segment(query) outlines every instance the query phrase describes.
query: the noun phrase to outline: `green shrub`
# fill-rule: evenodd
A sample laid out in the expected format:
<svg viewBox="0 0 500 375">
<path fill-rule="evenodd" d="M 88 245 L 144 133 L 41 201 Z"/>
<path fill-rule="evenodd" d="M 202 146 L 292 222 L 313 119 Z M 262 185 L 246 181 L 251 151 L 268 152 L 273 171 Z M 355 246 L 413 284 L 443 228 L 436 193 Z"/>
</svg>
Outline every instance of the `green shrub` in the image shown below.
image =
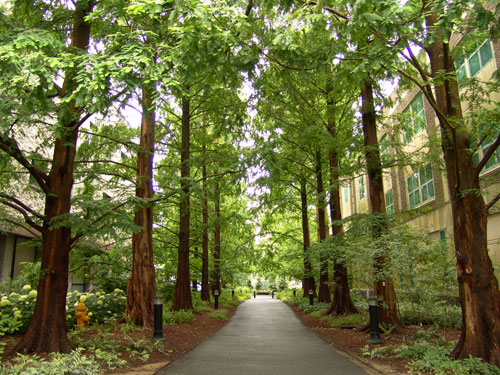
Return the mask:
<svg viewBox="0 0 500 375">
<path fill-rule="evenodd" d="M 208 318 L 213 319 L 226 320 L 227 318 L 227 313 L 228 311 L 224 309 L 218 309 L 220 310 L 215 310 L 206 316 L 208 316 Z"/>
<path fill-rule="evenodd" d="M 81 349 L 77 349 L 68 354 L 54 353 L 50 355 L 50 360 L 43 359 L 36 356 L 19 355 L 14 358 L 13 363 L 5 363 L 0 368 L 0 375 L 26 375 L 30 374 L 45 375 L 61 374 L 84 375 L 96 375 L 101 372 L 101 368 L 93 356 L 89 356 L 83 355 Z"/>
<path fill-rule="evenodd" d="M 18 331 L 23 333 L 27 328 L 30 322 L 34 310 L 37 294 L 36 290 L 32 290 L 30 285 L 25 285 L 16 292 L 12 292 L 8 295 L 2 295 L 0 298 L 0 332 L 7 334 Z"/>
<path fill-rule="evenodd" d="M 429 298 L 429 299 L 422 298 L 418 302 L 414 302 L 407 299 L 404 299 L 398 302 L 398 308 L 402 322 L 406 325 L 417 325 L 421 324 L 430 325 L 437 325 L 446 328 L 461 329 L 462 320 L 461 307 L 456 305 L 452 305 L 448 304 L 443 301 L 437 301 Z"/>
<path fill-rule="evenodd" d="M 447 374 L 460 375 L 500 375 L 500 369 L 497 367 L 485 362 L 479 358 L 470 357 L 466 359 L 459 360 L 455 360 L 449 357 L 450 349 L 443 346 L 428 346 L 426 350 L 416 359 L 411 360 L 407 366 L 410 374 L 420 374 L 424 373 L 429 374 L 443 375 Z"/>
<path fill-rule="evenodd" d="M 194 315 L 192 310 L 186 310 L 172 311 L 164 308 L 163 315 L 163 320 L 164 324 L 168 325 L 172 325 L 184 323 L 189 323 L 194 321 Z"/>
<path fill-rule="evenodd" d="M 321 303 L 323 302 L 316 303 L 312 304 L 314 305 L 309 305 L 309 300 L 302 299 L 297 306 L 299 310 L 303 311 L 310 314 L 310 313 L 320 311 L 324 314 L 328 309 L 330 307 L 330 303 Z"/>
<path fill-rule="evenodd" d="M 67 324 L 70 328 L 76 326 L 75 308 L 83 297 L 84 302 L 88 309 L 88 313 L 91 317 L 90 324 L 100 324 L 115 320 L 122 316 L 126 306 L 126 297 L 124 292 L 120 289 L 116 289 L 111 293 L 95 292 L 83 293 L 76 291 L 67 294 Z"/>
<path fill-rule="evenodd" d="M 355 314 L 336 316 L 335 317 L 329 316 L 325 316 L 321 318 L 321 320 L 330 323 L 332 327 L 338 327 L 350 325 L 357 326 L 361 326 L 368 323 L 369 317 L 365 314 Z"/>
<path fill-rule="evenodd" d="M 325 315 L 325 311 L 323 310 L 319 310 L 317 311 L 313 311 L 309 314 L 313 317 L 316 318 L 320 318 L 324 316 Z"/>
</svg>

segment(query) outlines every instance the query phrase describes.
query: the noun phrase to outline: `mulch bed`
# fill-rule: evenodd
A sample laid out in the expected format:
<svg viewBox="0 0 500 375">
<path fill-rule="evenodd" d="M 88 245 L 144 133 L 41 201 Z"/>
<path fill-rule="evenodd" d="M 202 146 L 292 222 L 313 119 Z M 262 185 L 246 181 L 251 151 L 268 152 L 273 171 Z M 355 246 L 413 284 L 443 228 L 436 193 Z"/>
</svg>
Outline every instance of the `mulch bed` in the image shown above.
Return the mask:
<svg viewBox="0 0 500 375">
<path fill-rule="evenodd" d="M 162 343 L 164 346 L 166 354 L 156 351 L 152 352 L 148 361 L 144 362 L 140 360 L 130 358 L 126 351 L 118 352 L 123 359 L 127 360 L 129 367 L 106 371 L 102 374 L 121 374 L 130 372 L 132 369 L 149 364 L 161 362 L 171 362 L 190 350 L 207 338 L 213 334 L 220 328 L 226 324 L 235 312 L 236 307 L 221 307 L 228 310 L 227 316 L 227 320 L 213 319 L 207 318 L 210 312 L 198 313 L 194 313 L 195 319 L 193 322 L 180 324 L 169 326 L 164 326 L 163 331 L 163 335 L 165 339 Z M 1 341 L 6 342 L 6 344 L 2 361 L 10 359 L 6 356 L 20 339 L 22 335 L 9 335 L 3 337 Z M 144 339 L 150 339 L 153 334 L 152 329 L 144 330 L 139 329 L 126 334 L 137 340 Z M 106 331 L 112 334 L 117 341 L 125 340 L 119 326 L 116 330 Z M 91 338 L 98 334 L 97 329 L 91 329 L 82 333 L 87 338 Z"/>
<path fill-rule="evenodd" d="M 368 340 L 370 336 L 369 332 L 360 331 L 356 329 L 350 329 L 332 328 L 330 324 L 301 311 L 294 305 L 288 304 L 302 323 L 327 342 L 338 349 L 349 354 L 365 364 L 384 374 L 406 374 L 407 371 L 405 367 L 409 361 L 408 359 L 394 358 L 395 357 L 373 358 L 362 356 L 362 348 L 368 344 Z M 384 345 L 395 345 L 408 344 L 413 341 L 417 328 L 397 328 L 389 334 L 380 334 Z M 448 330 L 440 332 L 447 340 L 458 339 L 460 332 L 455 330 Z M 370 345 L 371 349 L 376 345 Z"/>
</svg>

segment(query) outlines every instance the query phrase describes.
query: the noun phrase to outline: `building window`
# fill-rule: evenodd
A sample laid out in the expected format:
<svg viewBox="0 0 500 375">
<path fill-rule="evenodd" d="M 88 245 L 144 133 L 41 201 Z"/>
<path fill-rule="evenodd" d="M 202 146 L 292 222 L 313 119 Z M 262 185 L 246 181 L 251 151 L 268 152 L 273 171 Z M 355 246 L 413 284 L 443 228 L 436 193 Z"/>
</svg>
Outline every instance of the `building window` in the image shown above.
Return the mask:
<svg viewBox="0 0 500 375">
<path fill-rule="evenodd" d="M 364 176 L 361 176 L 358 181 L 359 193 L 359 198 L 360 200 L 364 198 L 365 196 L 365 189 L 364 180 Z"/>
<path fill-rule="evenodd" d="M 380 155 L 382 162 L 386 162 L 388 161 L 390 156 L 389 147 L 389 143 L 387 134 L 386 134 L 380 139 L 379 144 Z"/>
<path fill-rule="evenodd" d="M 439 231 L 440 241 L 446 243 L 447 239 L 446 233 L 446 229 L 442 229 Z"/>
<path fill-rule="evenodd" d="M 455 64 L 458 80 L 468 77 L 470 78 L 475 76 L 493 59 L 493 52 L 491 42 L 489 39 L 484 41 L 473 44 L 468 51 L 460 54 L 455 58 Z"/>
<path fill-rule="evenodd" d="M 476 166 L 488 151 L 490 147 L 496 139 L 492 136 L 488 136 L 483 142 L 478 150 L 474 153 L 473 157 L 473 161 Z M 500 148 L 497 148 L 483 168 L 482 171 L 485 171 L 500 165 Z"/>
<path fill-rule="evenodd" d="M 344 185 L 343 189 L 345 190 L 343 191 L 344 197 L 344 201 L 345 203 L 349 202 L 349 197 L 350 191 L 349 193 L 350 188 L 349 190 L 349 186 L 347 183 L 346 185 Z"/>
<path fill-rule="evenodd" d="M 419 171 L 414 173 L 409 177 L 407 181 L 408 185 L 408 192 L 409 198 L 410 208 L 413 208 L 435 197 L 433 180 L 432 173 L 432 169 L 429 163 L 428 165 L 423 168 Z"/>
<path fill-rule="evenodd" d="M 389 214 L 394 214 L 394 208 L 393 193 L 393 189 L 389 190 L 385 193 L 386 209 L 386 213 Z"/>
<path fill-rule="evenodd" d="M 426 126 L 425 117 L 423 97 L 422 93 L 419 93 L 414 99 L 408 107 L 403 112 L 404 116 L 402 126 L 403 124 L 403 140 L 404 144 L 408 144 L 413 138 L 417 134 Z"/>
</svg>

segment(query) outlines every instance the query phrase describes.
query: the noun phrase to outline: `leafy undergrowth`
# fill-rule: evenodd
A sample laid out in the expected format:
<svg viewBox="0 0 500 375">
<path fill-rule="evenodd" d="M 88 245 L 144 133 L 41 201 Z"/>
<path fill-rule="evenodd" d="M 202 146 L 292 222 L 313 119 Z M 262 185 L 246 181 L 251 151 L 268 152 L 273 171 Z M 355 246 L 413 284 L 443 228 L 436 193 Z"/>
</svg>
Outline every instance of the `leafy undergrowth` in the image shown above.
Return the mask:
<svg viewBox="0 0 500 375">
<path fill-rule="evenodd" d="M 15 357 L 4 358 L 0 370 L 0 375 L 55 374 L 93 375 L 111 373 L 122 368 L 139 366 L 145 363 L 171 361 L 184 353 L 212 334 L 226 322 L 235 310 L 235 306 L 250 296 L 250 293 L 238 294 L 232 297 L 230 291 L 224 291 L 220 299 L 221 305 L 225 308 L 214 311 L 209 303 L 200 300 L 199 295 L 193 295 L 193 310 L 170 311 L 169 305 L 165 306 L 163 319 L 165 341 L 151 341 L 152 330 L 139 328 L 130 322 L 119 324 L 115 321 L 110 321 L 104 324 L 96 324 L 83 329 L 74 329 L 69 331 L 68 337 L 76 349 L 68 354 L 55 354 L 44 357 L 33 355 L 19 355 Z M 5 332 L 5 336 L 0 338 L 0 346 L 6 345 L 11 349 L 20 336 L 13 334 L 15 327 Z M 7 327 L 8 318 L 12 313 L 0 316 L 4 319 L 4 326 Z M 20 300 L 16 295 L 7 297 L 11 300 Z M 81 297 L 76 295 L 70 298 L 77 299 Z M 99 301 L 99 294 L 95 300 Z"/>
<path fill-rule="evenodd" d="M 345 326 L 363 327 L 370 321 L 366 312 L 343 316 L 335 316 L 325 315 L 328 304 L 317 304 L 310 306 L 307 298 L 294 297 L 289 290 L 279 294 L 279 298 L 291 305 L 303 323 L 328 342 L 368 363 L 382 372 L 401 373 L 416 375 L 500 375 L 500 369 L 483 361 L 479 358 L 469 358 L 461 360 L 453 360 L 449 355 L 456 344 L 456 339 L 459 333 L 457 325 L 453 323 L 454 319 L 446 316 L 443 309 L 436 309 L 431 313 L 426 313 L 426 317 L 433 316 L 434 324 L 430 325 L 407 326 L 396 330 L 394 326 L 380 326 L 384 345 L 372 345 L 368 344 L 369 333 L 356 330 L 339 329 Z M 359 310 L 363 311 L 362 306 L 357 305 Z"/>
</svg>

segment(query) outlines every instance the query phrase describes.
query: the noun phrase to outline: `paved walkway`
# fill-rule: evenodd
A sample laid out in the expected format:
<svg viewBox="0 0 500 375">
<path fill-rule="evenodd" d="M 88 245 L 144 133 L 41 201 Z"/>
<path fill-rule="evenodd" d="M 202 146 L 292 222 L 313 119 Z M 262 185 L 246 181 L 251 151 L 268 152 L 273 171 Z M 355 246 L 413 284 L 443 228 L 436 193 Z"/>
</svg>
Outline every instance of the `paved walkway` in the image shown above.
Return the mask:
<svg viewBox="0 0 500 375">
<path fill-rule="evenodd" d="M 306 328 L 287 305 L 280 301 L 267 296 L 259 296 L 241 304 L 229 322 L 211 337 L 186 354 L 158 372 L 157 375 L 301 375 L 319 374 L 362 375 L 377 373 L 359 366 L 338 351 Z"/>
</svg>

